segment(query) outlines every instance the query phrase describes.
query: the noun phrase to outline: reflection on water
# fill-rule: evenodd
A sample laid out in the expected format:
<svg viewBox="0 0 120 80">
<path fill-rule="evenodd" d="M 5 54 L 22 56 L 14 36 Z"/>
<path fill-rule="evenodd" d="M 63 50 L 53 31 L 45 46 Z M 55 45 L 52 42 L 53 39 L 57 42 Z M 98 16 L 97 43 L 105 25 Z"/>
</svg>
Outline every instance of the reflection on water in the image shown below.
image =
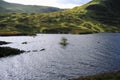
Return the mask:
<svg viewBox="0 0 120 80">
<path fill-rule="evenodd" d="M 103 34 L 99 34 L 79 35 L 70 35 L 61 34 L 63 35 L 57 34 L 38 34 L 38 35 L 34 37 L 28 36 L 22 36 L 4 37 L 0 37 L 0 41 L 4 41 L 11 42 L 13 43 L 6 45 L 3 46 L 7 46 L 24 50 L 29 51 L 19 55 L 11 57 L 3 58 L 0 59 L 0 80 L 66 80 L 70 78 L 81 76 L 89 75 L 106 72 L 111 71 L 120 70 L 120 43 L 120 34 L 118 33 L 112 34 L 114 33 L 101 33 Z M 68 39 L 69 43 L 67 46 L 63 46 L 59 44 L 60 41 L 63 36 Z M 22 42 L 27 42 L 27 44 L 22 44 Z M 42 49 L 46 49 L 42 51 L 41 52 Z"/>
</svg>

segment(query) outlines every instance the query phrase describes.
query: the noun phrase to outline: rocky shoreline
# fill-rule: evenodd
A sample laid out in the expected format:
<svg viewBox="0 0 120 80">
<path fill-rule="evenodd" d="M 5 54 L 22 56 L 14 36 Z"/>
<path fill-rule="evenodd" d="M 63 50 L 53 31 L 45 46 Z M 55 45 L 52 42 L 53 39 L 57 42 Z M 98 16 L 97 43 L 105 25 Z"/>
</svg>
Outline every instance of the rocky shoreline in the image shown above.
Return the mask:
<svg viewBox="0 0 120 80">
<path fill-rule="evenodd" d="M 13 48 L 9 47 L 0 47 L 0 57 L 5 57 L 19 54 L 25 52 L 25 51 Z M 9 43 L 11 42 L 0 41 L 0 45 L 10 44 Z"/>
<path fill-rule="evenodd" d="M 70 79 L 68 80 L 120 80 L 120 71 L 115 71 L 117 72 L 112 72 L 100 74 L 91 76 L 82 77 L 78 78 Z"/>
<path fill-rule="evenodd" d="M 0 45 L 10 44 L 9 43 L 11 42 L 0 41 Z"/>
</svg>

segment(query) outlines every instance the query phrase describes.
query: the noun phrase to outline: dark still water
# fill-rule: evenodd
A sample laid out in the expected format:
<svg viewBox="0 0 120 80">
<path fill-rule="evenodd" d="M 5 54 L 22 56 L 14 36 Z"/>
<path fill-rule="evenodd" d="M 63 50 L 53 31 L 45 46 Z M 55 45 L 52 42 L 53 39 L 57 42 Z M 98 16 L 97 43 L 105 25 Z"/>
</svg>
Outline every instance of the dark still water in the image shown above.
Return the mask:
<svg viewBox="0 0 120 80">
<path fill-rule="evenodd" d="M 29 36 L 20 36 L 4 37 L 0 37 L 0 41 L 5 41 L 12 42 L 11 44 L 5 45 L 3 46 L 10 46 L 8 47 L 18 48 L 23 50 L 30 51 L 31 52 L 26 52 L 22 54 L 15 56 L 8 57 L 4 58 L 0 58 L 0 80 L 68 80 L 68 79 L 77 77 L 82 76 L 91 75 L 100 73 L 113 71 L 120 70 L 120 33 L 101 33 L 99 34 L 80 35 L 60 34 L 39 34 L 35 37 Z M 68 43 L 70 43 L 66 46 L 63 46 L 59 44 L 60 41 L 62 37 L 66 37 L 68 39 Z M 20 44 L 23 42 L 27 42 L 27 44 Z M 43 51 L 39 51 L 44 48 L 45 50 Z"/>
</svg>

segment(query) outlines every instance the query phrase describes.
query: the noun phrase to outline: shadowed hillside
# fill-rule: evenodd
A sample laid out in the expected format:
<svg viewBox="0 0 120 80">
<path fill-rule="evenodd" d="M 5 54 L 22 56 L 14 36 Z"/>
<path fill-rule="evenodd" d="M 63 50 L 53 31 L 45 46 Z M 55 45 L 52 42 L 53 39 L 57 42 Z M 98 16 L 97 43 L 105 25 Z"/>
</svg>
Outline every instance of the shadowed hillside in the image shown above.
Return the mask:
<svg viewBox="0 0 120 80">
<path fill-rule="evenodd" d="M 101 23 L 115 26 L 119 26 L 120 20 L 120 14 L 119 16 L 120 12 L 120 7 L 119 3 L 120 5 L 120 0 L 93 0 L 91 3 L 97 2 L 96 3 L 98 2 L 98 4 L 93 4 L 89 6 L 86 8 L 88 11 L 93 11 L 91 12 L 95 14 L 89 17 L 91 17 L 92 18 L 99 21 L 99 22 L 103 22 Z"/>
</svg>

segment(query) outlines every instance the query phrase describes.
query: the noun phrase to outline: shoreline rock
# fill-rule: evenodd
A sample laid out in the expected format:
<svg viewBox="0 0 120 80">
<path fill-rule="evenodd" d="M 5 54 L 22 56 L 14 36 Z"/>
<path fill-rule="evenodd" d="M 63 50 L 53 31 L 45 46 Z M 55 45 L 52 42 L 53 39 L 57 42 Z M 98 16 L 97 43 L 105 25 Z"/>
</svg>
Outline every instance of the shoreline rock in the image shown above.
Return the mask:
<svg viewBox="0 0 120 80">
<path fill-rule="evenodd" d="M 25 52 L 25 51 L 13 48 L 9 47 L 0 47 L 0 58 L 3 57 L 11 56 L 19 54 Z"/>
<path fill-rule="evenodd" d="M 0 41 L 0 45 L 10 44 L 10 42 Z"/>
</svg>

